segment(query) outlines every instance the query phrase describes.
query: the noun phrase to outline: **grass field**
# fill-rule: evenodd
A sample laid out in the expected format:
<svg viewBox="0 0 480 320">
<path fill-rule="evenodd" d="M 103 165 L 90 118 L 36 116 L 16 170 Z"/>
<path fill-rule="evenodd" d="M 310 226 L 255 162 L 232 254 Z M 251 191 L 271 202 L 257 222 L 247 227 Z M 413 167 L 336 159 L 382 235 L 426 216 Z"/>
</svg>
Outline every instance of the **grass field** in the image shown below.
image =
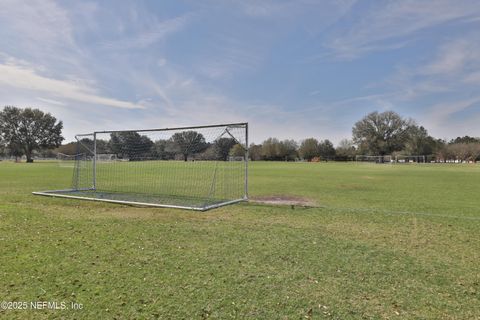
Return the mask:
<svg viewBox="0 0 480 320">
<path fill-rule="evenodd" d="M 253 162 L 250 167 L 250 193 L 252 197 L 283 195 L 307 198 L 318 207 L 310 208 L 243 203 L 201 213 L 183 210 L 142 208 L 103 203 L 32 196 L 31 191 L 55 189 L 71 182 L 70 169 L 60 168 L 54 163 L 19 164 L 0 162 L 0 301 L 51 301 L 83 304 L 82 310 L 0 310 L 0 319 L 21 319 L 73 318 L 80 319 L 193 319 L 220 318 L 285 319 L 325 318 L 342 319 L 480 319 L 480 313 L 480 165 L 366 165 L 335 163 L 279 163 Z"/>
</svg>

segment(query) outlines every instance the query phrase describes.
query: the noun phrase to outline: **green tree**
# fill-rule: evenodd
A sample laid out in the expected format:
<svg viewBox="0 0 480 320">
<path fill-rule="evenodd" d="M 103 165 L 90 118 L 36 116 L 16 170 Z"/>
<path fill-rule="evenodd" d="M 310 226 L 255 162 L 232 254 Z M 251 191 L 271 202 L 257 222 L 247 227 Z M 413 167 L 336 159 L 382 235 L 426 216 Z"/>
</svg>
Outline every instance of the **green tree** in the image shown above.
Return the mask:
<svg viewBox="0 0 480 320">
<path fill-rule="evenodd" d="M 318 157 L 319 155 L 318 140 L 314 138 L 308 138 L 304 140 L 303 140 L 299 148 L 299 153 L 300 157 L 304 159 L 309 161 L 313 159 L 314 157 Z"/>
<path fill-rule="evenodd" d="M 197 154 L 196 153 L 195 159 L 202 160 L 219 160 L 219 156 L 218 155 L 214 144 L 207 143 L 206 146 L 205 150 Z M 228 159 L 228 154 L 227 157 Z"/>
<path fill-rule="evenodd" d="M 381 113 L 375 111 L 369 114 L 355 124 L 352 130 L 353 138 L 354 141 L 362 152 L 373 155 L 385 155 L 390 154 L 395 151 L 403 150 L 408 137 L 408 131 L 410 127 L 414 125 L 413 120 L 403 118 L 393 111 L 388 111 Z"/>
<path fill-rule="evenodd" d="M 405 143 L 404 153 L 408 155 L 430 155 L 434 153 L 435 149 L 436 143 L 435 139 L 428 135 L 427 131 L 424 127 L 420 126 L 411 126 L 408 130 L 408 135 L 407 139 Z"/>
<path fill-rule="evenodd" d="M 18 162 L 20 157 L 22 157 L 24 154 L 24 149 L 19 145 L 15 143 L 10 143 L 7 149 L 10 156 L 14 156 L 15 157 L 15 161 Z"/>
<path fill-rule="evenodd" d="M 176 144 L 174 144 L 171 140 L 167 140 L 161 139 L 156 141 L 155 141 L 152 152 L 153 157 L 155 157 L 155 159 L 168 160 L 174 159 L 176 154 L 180 152 L 180 151 Z"/>
<path fill-rule="evenodd" d="M 250 160 L 254 161 L 258 161 L 262 159 L 262 145 L 257 145 L 253 143 L 252 143 L 249 148 L 249 156 Z"/>
<path fill-rule="evenodd" d="M 96 143 L 96 148 L 97 154 L 108 154 L 112 153 L 111 151 L 109 142 L 105 140 L 97 138 Z"/>
<path fill-rule="evenodd" d="M 111 133 L 110 137 L 109 150 L 116 154 L 118 158 L 124 159 L 128 159 L 130 161 L 134 161 L 152 157 L 153 147 L 154 143 L 148 137 L 133 131 L 126 131 L 124 132 L 117 132 Z"/>
<path fill-rule="evenodd" d="M 292 161 L 296 159 L 297 157 L 298 152 L 297 151 L 298 147 L 297 143 L 293 140 L 289 140 L 288 139 L 281 141 L 279 144 L 279 157 L 283 160 L 288 161 Z"/>
<path fill-rule="evenodd" d="M 3 136 L 0 132 L 0 156 L 5 156 L 6 154 L 6 146 L 5 142 L 3 138 Z"/>
<path fill-rule="evenodd" d="M 262 147 L 261 154 L 263 159 L 268 160 L 279 160 L 278 157 L 278 150 L 280 142 L 277 138 L 268 138 L 262 143 Z"/>
<path fill-rule="evenodd" d="M 61 134 L 63 127 L 62 121 L 57 121 L 57 119 L 49 113 L 45 113 L 38 109 L 27 108 L 23 109 L 11 106 L 6 106 L 0 113 L 0 138 L 9 149 L 13 153 L 17 156 L 24 153 L 27 158 L 27 162 L 33 162 L 33 152 L 37 150 L 46 149 L 52 149 L 58 147 L 64 139 Z"/>
<path fill-rule="evenodd" d="M 75 142 L 68 142 L 70 143 L 63 144 L 57 148 L 55 150 L 56 153 L 60 153 L 68 155 L 73 155 L 77 154 L 77 143 Z"/>
<path fill-rule="evenodd" d="M 244 157 L 245 155 L 245 151 L 246 151 L 243 145 L 236 143 L 230 150 L 229 155 L 233 157 Z"/>
<path fill-rule="evenodd" d="M 452 139 L 449 143 L 449 144 L 460 143 L 480 143 L 480 138 L 471 137 L 467 135 L 467 136 L 462 137 L 458 137 L 454 139 Z"/>
<path fill-rule="evenodd" d="M 327 139 L 318 143 L 318 153 L 321 159 L 327 160 L 327 161 L 332 159 L 336 156 L 335 155 L 336 152 L 332 142 L 331 142 Z"/>
<path fill-rule="evenodd" d="M 225 161 L 227 160 L 231 150 L 233 146 L 234 146 L 238 143 L 232 138 L 228 138 L 222 137 L 214 142 L 214 150 L 216 159 L 220 160 Z"/>
<path fill-rule="evenodd" d="M 172 140 L 178 147 L 180 151 L 184 158 L 184 162 L 188 160 L 188 156 L 197 153 L 204 151 L 208 146 L 203 135 L 195 131 L 183 131 L 175 133 L 171 138 L 171 142 Z"/>
<path fill-rule="evenodd" d="M 269 138 L 262 143 L 261 151 L 261 155 L 263 159 L 268 160 L 292 160 L 296 158 L 297 152 L 297 146 L 295 140 L 285 140 L 281 141 L 276 138 Z"/>
</svg>

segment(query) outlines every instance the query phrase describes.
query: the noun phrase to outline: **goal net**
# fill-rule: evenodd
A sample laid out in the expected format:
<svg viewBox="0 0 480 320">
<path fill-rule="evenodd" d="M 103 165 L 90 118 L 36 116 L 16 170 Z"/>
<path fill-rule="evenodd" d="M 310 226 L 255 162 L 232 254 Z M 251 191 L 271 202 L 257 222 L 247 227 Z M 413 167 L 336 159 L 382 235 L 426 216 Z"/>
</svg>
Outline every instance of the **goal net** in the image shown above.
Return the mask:
<svg viewBox="0 0 480 320">
<path fill-rule="evenodd" d="M 62 153 L 57 153 L 56 160 L 57 158 L 57 163 L 59 167 L 69 168 L 73 168 L 75 164 L 75 162 L 77 155 L 70 155 Z"/>
<path fill-rule="evenodd" d="M 415 164 L 416 163 L 426 163 L 426 157 L 423 155 L 397 155 L 395 158 L 395 163 L 403 164 L 407 164 L 411 163 Z"/>
<path fill-rule="evenodd" d="M 380 156 L 362 155 L 357 155 L 355 159 L 357 163 L 365 163 L 384 164 L 388 164 L 392 162 L 392 157 L 389 155 Z"/>
<path fill-rule="evenodd" d="M 33 194 L 152 206 L 204 210 L 248 199 L 247 179 L 248 169 L 248 123 L 220 125 L 144 130 L 114 131 L 105 131 L 76 136 L 77 142 L 77 153 L 74 158 L 71 186 L 67 189 L 37 192 Z"/>
</svg>

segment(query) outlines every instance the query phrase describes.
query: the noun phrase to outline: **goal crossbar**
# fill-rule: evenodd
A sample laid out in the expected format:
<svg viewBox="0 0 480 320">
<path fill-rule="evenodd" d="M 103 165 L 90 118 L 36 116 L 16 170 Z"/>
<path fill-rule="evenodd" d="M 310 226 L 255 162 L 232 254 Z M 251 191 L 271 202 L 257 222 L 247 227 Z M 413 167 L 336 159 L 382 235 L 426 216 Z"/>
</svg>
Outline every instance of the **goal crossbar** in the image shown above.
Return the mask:
<svg viewBox="0 0 480 320">
<path fill-rule="evenodd" d="M 181 130 L 202 129 L 220 127 L 237 127 L 241 128 L 246 127 L 248 128 L 248 123 L 232 123 L 228 124 L 209 125 L 197 126 L 182 127 L 160 128 L 151 129 L 129 130 L 118 130 L 98 131 L 94 131 L 93 133 L 107 133 L 128 132 L 138 132 L 161 131 L 166 131 Z M 78 134 L 80 135 L 75 135 L 78 137 L 92 135 L 90 134 Z"/>
</svg>

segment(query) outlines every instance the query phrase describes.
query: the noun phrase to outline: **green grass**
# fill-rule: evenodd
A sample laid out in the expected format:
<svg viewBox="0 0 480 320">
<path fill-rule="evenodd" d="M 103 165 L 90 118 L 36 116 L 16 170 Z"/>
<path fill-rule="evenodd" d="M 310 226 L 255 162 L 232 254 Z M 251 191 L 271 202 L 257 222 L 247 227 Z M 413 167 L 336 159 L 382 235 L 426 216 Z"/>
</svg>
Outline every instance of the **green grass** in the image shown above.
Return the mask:
<svg viewBox="0 0 480 320">
<path fill-rule="evenodd" d="M 479 200 L 480 165 L 365 165 L 334 163 L 279 163 L 253 162 L 250 168 L 250 196 L 291 195 L 308 198 L 320 207 L 314 208 L 263 205 L 252 203 L 234 205 L 202 213 L 170 209 L 137 208 L 112 204 L 32 196 L 31 191 L 54 189 L 69 184 L 71 168 L 60 168 L 54 163 L 19 164 L 0 162 L 0 301 L 73 301 L 83 304 L 83 310 L 0 310 L 0 319 L 92 318 L 141 319 L 196 319 L 215 318 L 288 319 L 312 318 L 355 319 L 475 319 L 479 317 L 480 262 L 480 217 Z"/>
</svg>

